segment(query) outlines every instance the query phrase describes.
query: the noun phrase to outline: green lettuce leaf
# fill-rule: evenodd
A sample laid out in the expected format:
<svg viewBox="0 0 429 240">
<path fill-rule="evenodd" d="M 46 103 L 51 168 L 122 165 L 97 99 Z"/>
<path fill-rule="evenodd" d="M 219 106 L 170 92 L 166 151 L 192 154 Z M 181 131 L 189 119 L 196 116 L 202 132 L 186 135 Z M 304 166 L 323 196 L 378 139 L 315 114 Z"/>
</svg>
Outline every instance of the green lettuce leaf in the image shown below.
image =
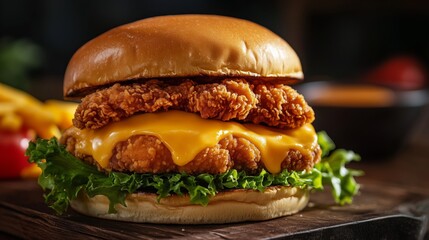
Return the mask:
<svg viewBox="0 0 429 240">
<path fill-rule="evenodd" d="M 336 150 L 332 152 L 331 151 L 335 149 L 335 145 L 326 133 L 323 131 L 318 133 L 318 141 L 322 151 L 322 160 L 313 167 L 322 173 L 322 185 L 327 185 L 331 187 L 333 197 L 335 201 L 341 205 L 352 202 L 353 196 L 357 194 L 359 189 L 359 184 L 355 181 L 354 177 L 363 175 L 362 171 L 346 168 L 345 165 L 353 161 L 360 161 L 360 156 L 352 151 L 341 149 Z"/>
<path fill-rule="evenodd" d="M 76 198 L 80 191 L 84 191 L 91 197 L 98 195 L 105 195 L 110 201 L 109 212 L 115 212 L 115 204 L 121 204 L 125 206 L 125 198 L 130 193 L 139 192 L 152 192 L 158 194 L 158 201 L 173 194 L 181 195 L 188 194 L 192 204 L 207 205 L 211 197 L 220 191 L 231 189 L 248 189 L 264 191 L 266 187 L 275 185 L 286 186 L 293 186 L 302 188 L 323 189 L 323 185 L 331 185 L 334 198 L 340 204 L 349 203 L 358 190 L 358 185 L 352 176 L 359 175 L 357 171 L 345 169 L 344 165 L 351 161 L 360 159 L 355 153 L 342 150 L 336 150 L 329 156 L 324 153 L 331 151 L 333 145 L 329 138 L 320 135 L 319 140 L 323 150 L 323 160 L 311 171 L 291 171 L 285 170 L 278 174 L 271 174 L 264 170 L 257 175 L 249 175 L 244 172 L 233 169 L 219 175 L 201 174 L 193 176 L 185 173 L 161 174 L 156 175 L 148 174 L 113 172 L 106 173 L 98 171 L 96 167 L 81 161 L 66 151 L 64 146 L 58 143 L 57 139 L 53 138 L 49 140 L 39 139 L 35 142 L 30 142 L 26 153 L 29 157 L 29 162 L 35 163 L 43 170 L 39 178 L 39 184 L 47 192 L 44 196 L 47 204 L 59 214 L 64 213 L 72 200 Z"/>
</svg>

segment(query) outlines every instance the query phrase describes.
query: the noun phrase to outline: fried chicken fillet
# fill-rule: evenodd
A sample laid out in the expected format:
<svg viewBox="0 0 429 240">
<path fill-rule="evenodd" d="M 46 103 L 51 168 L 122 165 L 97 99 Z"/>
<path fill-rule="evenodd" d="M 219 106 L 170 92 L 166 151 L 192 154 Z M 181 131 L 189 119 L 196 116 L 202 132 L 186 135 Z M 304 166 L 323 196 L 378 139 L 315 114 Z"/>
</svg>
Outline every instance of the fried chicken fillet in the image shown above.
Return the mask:
<svg viewBox="0 0 429 240">
<path fill-rule="evenodd" d="M 202 173 L 219 174 L 223 173 L 231 169 L 243 170 L 250 174 L 256 174 L 264 167 L 261 158 L 260 150 L 252 143 L 244 138 L 229 136 L 223 139 L 215 146 L 206 148 L 197 155 L 194 159 L 184 166 L 177 166 L 173 161 L 169 150 L 157 137 L 148 135 L 135 135 L 125 141 L 118 143 L 114 149 L 110 160 L 108 169 L 114 171 L 158 174 L 162 173 L 183 172 L 190 174 L 198 174 Z M 289 151 L 287 156 L 283 161 L 281 165 L 281 169 L 298 170 L 310 170 L 319 159 L 321 152 L 317 145 L 312 150 L 310 155 L 304 155 L 298 151 L 294 150 Z M 70 131 L 66 131 L 62 138 L 62 144 L 65 144 L 67 150 L 77 157 L 97 166 L 103 170 L 92 157 L 79 152 L 76 148 L 77 143 Z"/>
<path fill-rule="evenodd" d="M 279 84 L 259 83 L 253 84 L 243 79 L 225 79 L 218 83 L 198 84 L 191 80 L 185 80 L 177 85 L 170 85 L 159 80 L 151 80 L 142 84 L 136 83 L 129 85 L 116 84 L 109 88 L 98 91 L 83 98 L 81 103 L 77 108 L 73 122 L 75 126 L 81 129 L 85 128 L 94 129 L 100 128 L 111 122 L 118 121 L 138 113 L 143 113 L 173 110 L 180 110 L 197 113 L 203 118 L 217 119 L 224 121 L 237 121 L 248 122 L 282 128 L 298 128 L 314 120 L 314 112 L 307 104 L 302 96 L 289 86 Z"/>
</svg>

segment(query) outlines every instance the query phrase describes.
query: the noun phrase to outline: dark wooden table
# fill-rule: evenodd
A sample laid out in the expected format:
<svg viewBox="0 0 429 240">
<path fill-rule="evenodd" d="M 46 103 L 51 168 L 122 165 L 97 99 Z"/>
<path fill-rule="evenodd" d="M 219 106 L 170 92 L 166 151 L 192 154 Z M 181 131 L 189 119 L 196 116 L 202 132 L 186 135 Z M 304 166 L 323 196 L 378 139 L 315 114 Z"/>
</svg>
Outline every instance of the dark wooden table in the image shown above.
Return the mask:
<svg viewBox="0 0 429 240">
<path fill-rule="evenodd" d="M 341 207 L 333 204 L 328 191 L 313 193 L 309 206 L 302 212 L 292 216 L 265 221 L 234 224 L 189 226 L 191 225 L 167 225 L 127 223 L 99 219 L 83 216 L 71 211 L 63 216 L 57 216 L 44 205 L 41 190 L 34 181 L 14 180 L 0 181 L 0 239 L 26 238 L 31 239 L 127 239 L 131 238 L 150 239 L 170 238 L 175 239 L 271 239 L 287 238 L 292 239 L 318 239 L 322 238 L 341 239 L 429 239 L 429 234 L 427 234 L 429 213 L 429 112 L 428 110 L 419 125 L 415 127 L 414 132 L 400 152 L 392 158 L 381 161 L 364 161 L 354 164 L 354 168 L 364 169 L 366 175 L 358 179 L 362 186 L 359 194 L 352 205 Z"/>
</svg>

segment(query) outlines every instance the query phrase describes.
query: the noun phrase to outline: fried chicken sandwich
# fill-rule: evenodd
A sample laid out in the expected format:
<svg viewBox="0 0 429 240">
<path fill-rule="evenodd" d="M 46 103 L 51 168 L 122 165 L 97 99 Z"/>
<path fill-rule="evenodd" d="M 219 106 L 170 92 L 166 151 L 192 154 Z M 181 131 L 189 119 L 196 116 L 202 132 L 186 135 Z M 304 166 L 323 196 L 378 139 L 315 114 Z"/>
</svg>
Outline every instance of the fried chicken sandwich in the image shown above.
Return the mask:
<svg viewBox="0 0 429 240">
<path fill-rule="evenodd" d="M 37 162 L 44 171 L 39 181 L 42 186 L 50 191 L 45 200 L 58 212 L 63 212 L 69 204 L 78 212 L 97 217 L 140 222 L 193 224 L 206 223 L 223 223 L 270 219 L 298 212 L 308 204 L 310 188 L 322 188 L 322 169 L 315 167 L 321 160 L 320 140 L 311 124 L 315 117 L 312 109 L 290 85 L 301 80 L 303 75 L 299 58 L 289 44 L 268 29 L 249 21 L 228 17 L 208 15 L 179 15 L 148 18 L 112 29 L 85 44 L 74 55 L 68 65 L 64 80 L 64 97 L 81 99 L 73 120 L 74 126 L 64 132 L 61 139 L 43 140 L 31 144 L 28 150 L 30 161 Z"/>
</svg>

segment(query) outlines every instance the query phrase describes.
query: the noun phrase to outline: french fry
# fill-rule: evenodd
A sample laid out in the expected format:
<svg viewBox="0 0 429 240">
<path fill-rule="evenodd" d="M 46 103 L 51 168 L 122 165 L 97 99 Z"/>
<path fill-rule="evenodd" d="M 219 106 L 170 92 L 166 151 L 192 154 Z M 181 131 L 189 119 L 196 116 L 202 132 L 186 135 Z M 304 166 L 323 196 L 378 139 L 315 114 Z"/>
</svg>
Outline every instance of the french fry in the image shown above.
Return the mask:
<svg viewBox="0 0 429 240">
<path fill-rule="evenodd" d="M 14 131 L 18 131 L 21 127 L 23 124 L 22 118 L 19 116 L 13 113 L 8 113 L 10 114 L 7 114 L 0 116 L 0 129 L 4 129 Z"/>
<path fill-rule="evenodd" d="M 24 121 L 24 125 L 35 130 L 38 136 L 45 138 L 50 138 L 54 136 L 58 137 L 60 136 L 58 128 L 56 125 L 54 115 L 42 109 L 34 108 L 30 107 L 20 109 L 18 112 L 22 117 Z"/>
<path fill-rule="evenodd" d="M 62 129 L 70 128 L 69 127 L 73 125 L 72 124 L 72 119 L 74 118 L 74 114 L 78 104 L 73 102 L 69 102 L 54 100 L 47 100 L 45 103 L 45 107 L 52 113 L 55 115 L 56 122 L 58 126 Z"/>
<path fill-rule="evenodd" d="M 0 102 L 0 129 L 3 129 L 15 131 L 19 129 L 22 126 L 23 122 L 21 117 L 16 113 L 17 109 L 17 108 L 16 104 L 11 103 L 7 102 Z"/>
<path fill-rule="evenodd" d="M 13 103 L 7 102 L 0 102 L 0 116 L 12 113 L 16 111 L 17 107 L 17 105 Z"/>
<path fill-rule="evenodd" d="M 57 122 L 55 116 L 52 112 L 48 111 L 40 101 L 28 94 L 2 84 L 0 84 L 0 102 L 4 107 L 0 109 L 0 116 L 6 116 L 6 111 L 10 116 L 10 112 L 13 111 L 13 114 L 18 116 L 22 119 L 22 124 L 29 128 L 34 129 L 38 136 L 45 138 L 50 138 L 54 136 L 60 137 L 60 132 L 56 124 Z"/>
</svg>

